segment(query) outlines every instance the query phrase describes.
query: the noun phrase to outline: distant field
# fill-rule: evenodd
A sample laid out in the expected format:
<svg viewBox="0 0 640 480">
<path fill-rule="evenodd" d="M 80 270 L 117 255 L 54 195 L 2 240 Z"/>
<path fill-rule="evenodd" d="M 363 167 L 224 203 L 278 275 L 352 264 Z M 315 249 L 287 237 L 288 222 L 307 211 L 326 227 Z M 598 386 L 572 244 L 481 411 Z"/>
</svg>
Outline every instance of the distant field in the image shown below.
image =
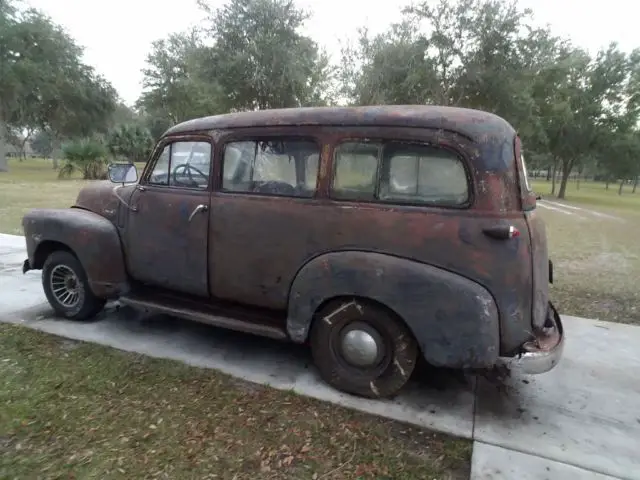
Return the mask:
<svg viewBox="0 0 640 480">
<path fill-rule="evenodd" d="M 575 203 L 587 206 L 600 207 L 606 209 L 611 209 L 618 212 L 624 211 L 640 213 L 640 185 L 635 194 L 631 193 L 633 185 L 626 185 L 624 186 L 622 195 L 618 195 L 618 184 L 610 184 L 609 189 L 605 190 L 605 184 L 600 182 L 581 182 L 579 190 L 575 181 L 570 181 L 567 186 L 566 200 L 571 203 Z M 551 182 L 541 181 L 533 181 L 532 186 L 536 192 L 549 197 L 551 190 Z M 559 186 L 560 185 L 556 185 L 556 193 Z"/>
<path fill-rule="evenodd" d="M 560 201 L 550 195 L 550 182 L 533 182 L 533 189 L 544 196 L 539 207 L 546 222 L 550 256 L 554 262 L 554 282 L 551 295 L 562 313 L 619 322 L 640 324 L 640 208 L 640 188 L 636 194 L 631 194 L 631 186 L 625 186 L 626 191 L 619 197 L 616 184 L 606 190 L 603 183 L 582 183 L 578 191 L 574 181 L 568 185 L 566 200 Z"/>
</svg>

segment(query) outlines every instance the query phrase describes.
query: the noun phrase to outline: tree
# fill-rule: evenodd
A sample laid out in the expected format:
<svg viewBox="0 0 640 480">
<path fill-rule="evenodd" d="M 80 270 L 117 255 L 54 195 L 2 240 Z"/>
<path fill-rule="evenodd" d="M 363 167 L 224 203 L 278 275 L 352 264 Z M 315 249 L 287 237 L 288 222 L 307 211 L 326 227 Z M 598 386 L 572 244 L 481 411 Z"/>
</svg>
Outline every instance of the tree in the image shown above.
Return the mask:
<svg viewBox="0 0 640 480">
<path fill-rule="evenodd" d="M 33 127 L 25 127 L 25 129 L 21 131 L 14 127 L 8 126 L 6 129 L 6 142 L 15 148 L 15 149 L 18 154 L 20 161 L 26 158 L 26 146 L 33 134 Z"/>
<path fill-rule="evenodd" d="M 0 0 L 0 65 L 2 73 L 0 77 L 0 123 L 20 131 L 40 129 L 48 129 L 58 143 L 63 139 L 105 131 L 115 108 L 116 93 L 111 85 L 80 61 L 82 50 L 65 31 L 36 9 L 18 10 L 10 0 Z"/>
<path fill-rule="evenodd" d="M 107 148 L 113 157 L 120 159 L 124 159 L 130 162 L 145 162 L 148 158 L 154 145 L 153 139 L 148 131 L 139 125 L 122 125 L 117 129 L 113 130 L 107 137 Z"/>
<path fill-rule="evenodd" d="M 137 103 L 137 107 L 150 116 L 162 120 L 163 125 L 167 126 L 192 118 L 222 112 L 221 101 L 222 92 L 214 79 L 204 79 L 204 58 L 208 55 L 200 34 L 196 29 L 189 32 L 171 35 L 166 39 L 159 40 L 153 43 L 152 50 L 147 59 L 148 68 L 144 68 L 143 93 Z"/>
<path fill-rule="evenodd" d="M 329 66 L 328 58 L 309 37 L 302 35 L 299 31 L 307 15 L 290 1 L 280 0 L 233 0 L 215 11 L 201 1 L 210 28 L 171 35 L 154 43 L 144 70 L 144 91 L 136 105 L 145 119 L 148 130 L 155 139 L 171 125 L 192 118 L 231 111 L 327 104 L 331 100 L 333 71 Z"/>
<path fill-rule="evenodd" d="M 215 81 L 222 89 L 226 109 L 235 110 L 278 108 L 325 104 L 328 100 L 332 75 L 327 55 L 321 51 L 313 40 L 299 32 L 308 14 L 296 8 L 292 0 L 232 0 L 214 12 L 201 1 L 200 6 L 207 12 L 210 27 L 208 31 L 214 44 L 213 48 L 203 51 L 207 60 L 205 64 L 206 75 L 210 82 Z"/>
<path fill-rule="evenodd" d="M 559 40 L 552 36 L 547 29 L 534 28 L 530 24 L 530 12 L 520 10 L 514 5 L 495 0 L 457 0 L 453 2 L 442 0 L 438 3 L 423 2 L 405 10 L 403 20 L 384 33 L 370 38 L 366 30 L 361 30 L 357 44 L 344 48 L 340 76 L 343 86 L 343 94 L 354 104 L 399 104 L 403 103 L 460 106 L 489 110 L 501 115 L 518 127 L 526 148 L 534 148 L 539 144 L 544 144 L 544 137 L 532 91 L 536 75 L 550 60 L 550 54 Z"/>
<path fill-rule="evenodd" d="M 562 172 L 558 198 L 565 198 L 567 181 L 573 169 L 597 152 L 600 157 L 610 155 L 612 151 L 624 151 L 629 143 L 625 137 L 637 120 L 638 109 L 637 100 L 632 93 L 631 79 L 633 71 L 631 59 L 613 44 L 593 58 L 580 49 L 567 48 L 559 54 L 555 63 L 539 76 L 539 82 L 548 82 L 554 86 L 545 100 L 546 107 L 542 109 L 545 133 L 548 139 L 548 150 Z M 623 163 L 624 154 L 614 160 Z M 608 167 L 609 173 L 619 168 Z M 605 164 L 610 165 L 608 159 Z"/>
<path fill-rule="evenodd" d="M 382 34 L 371 37 L 362 29 L 357 43 L 344 49 L 340 77 L 344 95 L 354 104 L 372 104 L 425 103 L 468 107 L 491 111 L 505 118 L 518 129 L 526 156 L 544 162 L 553 181 L 552 192 L 556 191 L 556 170 L 561 173 L 558 197 L 565 198 L 568 179 L 576 167 L 580 173 L 598 156 L 616 135 L 634 133 L 640 112 L 640 49 L 627 56 L 613 44 L 599 53 L 595 58 L 544 28 L 533 26 L 530 11 L 518 9 L 517 3 L 498 0 L 439 0 L 439 2 L 424 1 L 405 9 L 403 20 Z M 624 151 L 628 142 L 617 137 L 616 151 Z M 613 170 L 628 171 L 621 156 Z"/>
<path fill-rule="evenodd" d="M 53 153 L 54 146 L 52 134 L 47 130 L 38 130 L 34 135 L 31 142 L 31 146 L 34 152 L 46 159 L 50 157 Z"/>
</svg>

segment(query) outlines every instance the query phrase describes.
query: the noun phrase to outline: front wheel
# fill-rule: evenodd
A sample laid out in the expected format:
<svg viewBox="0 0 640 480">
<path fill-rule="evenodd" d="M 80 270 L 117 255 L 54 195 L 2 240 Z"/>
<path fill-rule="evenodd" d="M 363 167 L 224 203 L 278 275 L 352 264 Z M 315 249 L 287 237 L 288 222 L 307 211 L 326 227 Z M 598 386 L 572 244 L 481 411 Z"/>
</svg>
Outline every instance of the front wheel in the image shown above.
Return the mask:
<svg viewBox="0 0 640 480">
<path fill-rule="evenodd" d="M 418 346 L 412 334 L 398 317 L 384 308 L 369 302 L 354 299 L 333 301 L 323 307 L 314 320 L 311 331 L 311 343 L 312 355 L 315 363 L 325 381 L 339 390 L 369 398 L 380 398 L 393 396 L 402 388 L 410 377 L 415 367 L 418 354 Z"/>
<path fill-rule="evenodd" d="M 78 259 L 68 251 L 54 251 L 45 261 L 42 272 L 42 280 L 44 291 L 48 301 L 57 315 L 74 320 L 87 320 L 98 314 L 104 307 L 106 300 L 96 297 L 91 290 L 84 269 Z"/>
</svg>

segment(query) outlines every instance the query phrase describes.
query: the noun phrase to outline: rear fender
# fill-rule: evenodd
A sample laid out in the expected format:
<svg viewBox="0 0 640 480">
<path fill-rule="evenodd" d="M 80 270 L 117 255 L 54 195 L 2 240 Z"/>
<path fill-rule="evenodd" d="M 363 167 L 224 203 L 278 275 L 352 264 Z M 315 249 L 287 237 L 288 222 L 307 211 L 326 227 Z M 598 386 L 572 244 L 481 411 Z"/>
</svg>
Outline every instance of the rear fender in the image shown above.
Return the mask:
<svg viewBox="0 0 640 480">
<path fill-rule="evenodd" d="M 22 222 L 26 240 L 29 265 L 31 269 L 41 269 L 50 251 L 65 247 L 74 253 L 85 269 L 91 289 L 96 296 L 103 298 L 115 297 L 126 291 L 128 284 L 121 242 L 117 229 L 110 221 L 95 213 L 77 208 L 67 209 L 35 209 L 25 215 Z"/>
<path fill-rule="evenodd" d="M 384 305 L 392 310 L 404 320 L 420 346 L 426 361 L 435 366 L 458 368 L 481 368 L 494 366 L 499 354 L 499 315 L 493 296 L 482 286 L 468 279 L 439 268 L 409 260 L 383 254 L 355 251 L 345 251 L 325 254 L 312 259 L 299 271 L 292 284 L 289 299 L 287 330 L 292 341 L 301 343 L 306 341 L 314 314 L 321 305 L 330 299 L 339 296 L 368 298 Z"/>
</svg>

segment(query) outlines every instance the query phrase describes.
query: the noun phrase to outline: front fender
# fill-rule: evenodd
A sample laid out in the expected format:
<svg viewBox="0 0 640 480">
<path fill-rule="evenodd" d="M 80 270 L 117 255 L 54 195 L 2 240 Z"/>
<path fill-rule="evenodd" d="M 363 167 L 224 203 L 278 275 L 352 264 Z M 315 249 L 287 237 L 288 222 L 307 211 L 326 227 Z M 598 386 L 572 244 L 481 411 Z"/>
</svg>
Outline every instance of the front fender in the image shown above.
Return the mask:
<svg viewBox="0 0 640 480">
<path fill-rule="evenodd" d="M 371 299 L 388 307 L 403 319 L 414 335 L 428 363 L 436 366 L 458 368 L 482 368 L 494 365 L 499 355 L 499 314 L 493 297 L 484 287 L 466 278 L 433 266 L 384 254 L 355 251 L 344 251 L 325 254 L 310 260 L 297 274 L 292 284 L 289 300 L 287 330 L 291 340 L 302 343 L 306 340 L 314 314 L 320 305 L 331 298 L 339 296 L 353 296 Z"/>
<path fill-rule="evenodd" d="M 31 268 L 41 269 L 48 251 L 53 245 L 61 244 L 73 251 L 85 269 L 91 289 L 96 296 L 106 298 L 116 296 L 125 291 L 128 284 L 121 242 L 117 229 L 109 220 L 92 212 L 76 208 L 67 209 L 35 209 L 26 214 L 23 218 L 22 224 L 26 239 L 28 258 Z"/>
</svg>

